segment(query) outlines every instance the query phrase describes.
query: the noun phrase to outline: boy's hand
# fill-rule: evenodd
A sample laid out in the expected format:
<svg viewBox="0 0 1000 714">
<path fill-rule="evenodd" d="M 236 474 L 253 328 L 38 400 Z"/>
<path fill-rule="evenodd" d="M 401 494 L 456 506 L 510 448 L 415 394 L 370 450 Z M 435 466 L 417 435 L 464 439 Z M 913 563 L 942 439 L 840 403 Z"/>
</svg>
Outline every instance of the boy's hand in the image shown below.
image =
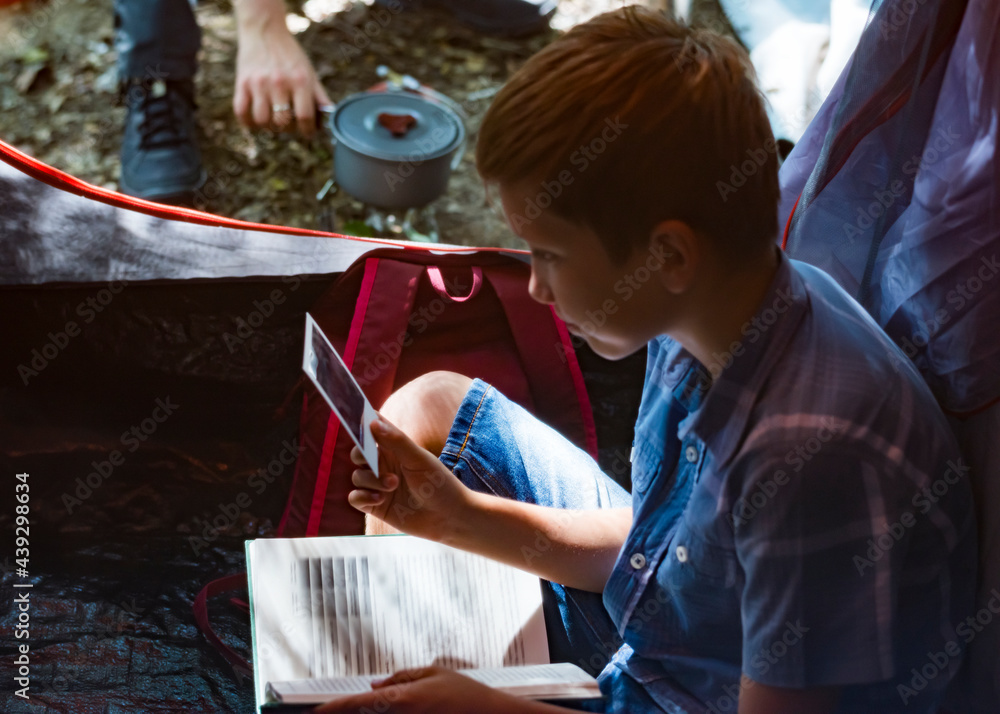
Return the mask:
<svg viewBox="0 0 1000 714">
<path fill-rule="evenodd" d="M 352 506 L 383 521 L 400 531 L 436 541 L 443 541 L 465 518 L 475 496 L 432 453 L 414 443 L 406 434 L 380 416 L 371 423 L 372 434 L 379 446 L 379 479 L 369 468 L 361 468 L 353 472 L 352 482 L 358 488 L 349 494 L 348 500 Z M 365 465 L 362 453 L 355 447 L 350 456 L 357 465 Z"/>
<path fill-rule="evenodd" d="M 387 679 L 374 683 L 372 692 L 340 699 L 317 708 L 316 712 L 349 712 L 366 711 L 387 712 L 393 714 L 438 714 L 442 712 L 457 712 L 474 710 L 479 714 L 516 711 L 519 702 L 469 678 L 441 667 L 430 667 L 398 672 Z"/>
</svg>

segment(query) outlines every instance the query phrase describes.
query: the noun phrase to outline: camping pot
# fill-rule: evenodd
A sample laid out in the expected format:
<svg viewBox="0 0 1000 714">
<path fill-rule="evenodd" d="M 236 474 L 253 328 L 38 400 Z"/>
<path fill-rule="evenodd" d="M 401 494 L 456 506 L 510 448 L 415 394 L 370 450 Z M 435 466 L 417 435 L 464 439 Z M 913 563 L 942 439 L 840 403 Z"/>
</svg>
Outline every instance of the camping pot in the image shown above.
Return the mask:
<svg viewBox="0 0 1000 714">
<path fill-rule="evenodd" d="M 464 153 L 466 133 L 462 118 L 451 108 L 411 90 L 366 91 L 350 96 L 338 103 L 329 118 L 327 127 L 335 145 L 334 168 L 337 184 L 349 194 L 367 204 L 384 208 L 399 209 L 423 207 L 444 193 L 452 170 L 456 168 Z"/>
</svg>

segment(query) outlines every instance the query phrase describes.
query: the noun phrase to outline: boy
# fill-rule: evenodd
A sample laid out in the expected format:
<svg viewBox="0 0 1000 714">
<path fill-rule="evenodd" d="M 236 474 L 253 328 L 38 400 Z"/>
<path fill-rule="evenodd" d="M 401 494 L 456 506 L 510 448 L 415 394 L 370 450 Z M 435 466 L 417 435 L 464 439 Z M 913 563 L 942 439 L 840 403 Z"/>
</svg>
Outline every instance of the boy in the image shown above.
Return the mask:
<svg viewBox="0 0 1000 714">
<path fill-rule="evenodd" d="M 508 222 L 532 249 L 532 297 L 549 305 L 598 353 L 614 360 L 648 345 L 647 375 L 635 432 L 631 499 L 582 454 L 482 382 L 447 373 L 427 374 L 391 397 L 372 429 L 384 460 L 382 481 L 364 468 L 354 473 L 353 506 L 404 531 L 483 554 L 536 573 L 552 583 L 557 656 L 598 668 L 609 712 L 934 712 L 959 664 L 964 643 L 955 630 L 971 612 L 976 542 L 965 466 L 929 389 L 865 312 L 820 271 L 785 258 L 775 246 L 778 189 L 773 137 L 745 53 L 723 38 L 684 28 L 649 11 L 627 7 L 577 27 L 529 60 L 498 95 L 481 128 L 476 161 L 485 180 L 497 185 Z M 505 697 L 435 668 L 398 674 L 368 695 L 324 707 L 322 711 L 558 712 L 557 707 Z"/>
</svg>

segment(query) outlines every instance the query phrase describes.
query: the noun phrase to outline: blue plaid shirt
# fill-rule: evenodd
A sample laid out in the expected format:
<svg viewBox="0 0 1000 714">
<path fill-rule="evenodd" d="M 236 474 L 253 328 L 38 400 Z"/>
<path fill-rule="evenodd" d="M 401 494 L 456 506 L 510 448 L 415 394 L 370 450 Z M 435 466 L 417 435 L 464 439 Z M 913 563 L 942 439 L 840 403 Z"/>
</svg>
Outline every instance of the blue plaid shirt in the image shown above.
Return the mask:
<svg viewBox="0 0 1000 714">
<path fill-rule="evenodd" d="M 755 319 L 743 327 L 743 338 L 707 368 L 666 336 L 650 343 L 646 379 L 633 448 L 633 525 L 604 593 L 604 601 L 625 642 L 600 677 L 614 711 L 735 712 L 741 689 L 759 684 L 793 688 L 842 686 L 840 712 L 934 712 L 975 630 L 965 623 L 972 612 L 976 552 L 971 497 L 965 466 L 944 416 L 918 373 L 861 308 L 821 271 L 783 256 L 776 277 Z"/>
</svg>

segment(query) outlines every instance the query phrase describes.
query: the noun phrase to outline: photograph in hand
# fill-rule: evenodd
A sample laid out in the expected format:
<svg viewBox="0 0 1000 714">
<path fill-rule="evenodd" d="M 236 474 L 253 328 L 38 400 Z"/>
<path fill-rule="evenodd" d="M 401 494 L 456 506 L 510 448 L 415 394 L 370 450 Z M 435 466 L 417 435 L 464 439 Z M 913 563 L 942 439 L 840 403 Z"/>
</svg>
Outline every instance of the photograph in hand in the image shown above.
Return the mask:
<svg viewBox="0 0 1000 714">
<path fill-rule="evenodd" d="M 323 333 L 311 315 L 307 314 L 303 361 L 303 368 L 364 455 L 371 469 L 378 475 L 378 450 L 369 425 L 378 415 L 353 377 L 343 360 Z"/>
</svg>

